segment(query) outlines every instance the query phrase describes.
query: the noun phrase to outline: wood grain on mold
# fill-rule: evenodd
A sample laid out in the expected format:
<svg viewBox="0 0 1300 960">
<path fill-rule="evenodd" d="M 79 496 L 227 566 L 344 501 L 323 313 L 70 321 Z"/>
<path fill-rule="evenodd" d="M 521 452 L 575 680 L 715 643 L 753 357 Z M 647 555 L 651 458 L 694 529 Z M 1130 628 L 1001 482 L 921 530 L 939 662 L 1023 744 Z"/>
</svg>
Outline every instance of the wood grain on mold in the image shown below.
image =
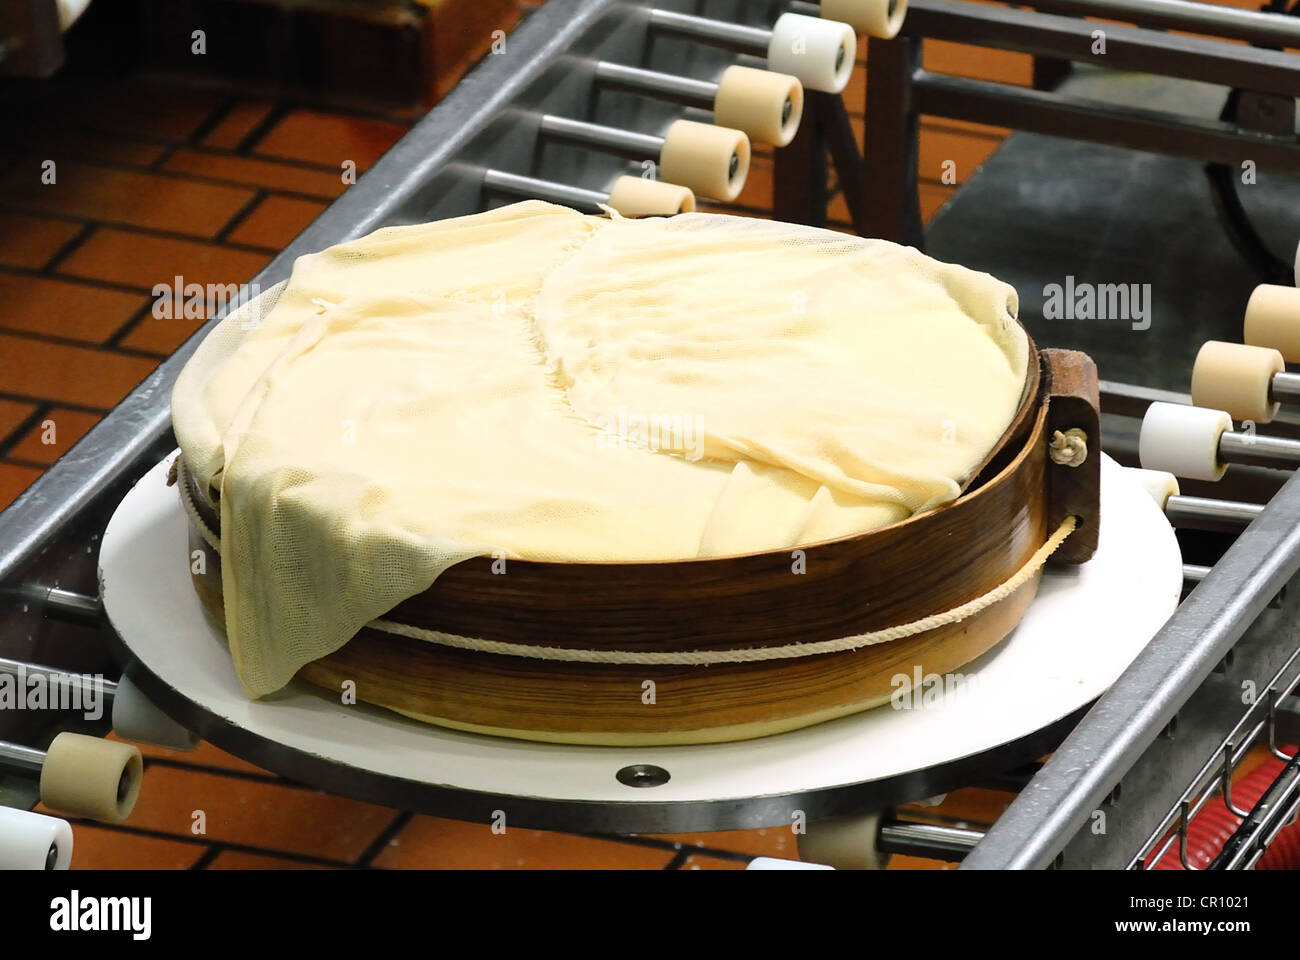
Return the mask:
<svg viewBox="0 0 1300 960">
<path fill-rule="evenodd" d="M 530 739 L 598 743 L 695 743 L 748 738 L 790 730 L 876 706 L 900 689 L 896 677 L 947 676 L 995 646 L 1019 621 L 1037 591 L 1037 577 L 1003 601 L 966 620 L 911 637 L 844 653 L 758 663 L 685 666 L 582 664 L 467 652 L 365 628 L 339 651 L 303 667 L 298 677 L 336 695 L 351 681 L 359 700 L 432 722 Z M 223 617 L 217 562 L 209 562 L 207 575 L 194 577 L 201 601 L 220 621 Z M 654 682 L 654 703 L 644 703 L 645 681 Z M 194 533 L 191 548 L 205 549 Z"/>
<path fill-rule="evenodd" d="M 657 564 L 511 564 L 508 575 L 486 577 L 487 561 L 467 561 L 444 573 L 431 591 L 395 607 L 388 619 L 468 636 L 538 645 L 635 650 L 670 650 L 751 647 L 836 638 L 903 623 L 959 605 L 1010 579 L 1055 528 L 1047 428 L 1053 399 L 1087 393 L 1090 368 L 1073 357 L 1045 350 L 1041 387 L 1029 399 L 1026 431 L 1015 439 L 1006 463 L 996 474 L 949 505 L 902 523 L 807 549 L 809 574 L 792 574 L 788 553 Z M 674 666 L 583 664 L 467 652 L 364 628 L 342 649 L 303 668 L 301 679 L 334 692 L 351 680 L 361 700 L 434 722 L 537 739 L 632 743 L 702 742 L 758 736 L 806 725 L 871 707 L 890 699 L 898 674 L 949 674 L 993 647 L 1016 625 L 1036 592 L 1038 578 L 978 615 L 919 635 L 839 654 L 742 664 Z M 214 557 L 194 582 L 204 604 L 221 615 L 220 562 Z M 1071 510 L 1096 518 L 1096 505 L 1080 500 L 1098 488 L 1077 483 L 1067 497 Z M 654 705 L 642 701 L 646 679 L 655 683 Z M 448 585 L 447 579 L 464 567 L 476 574 Z M 191 549 L 204 549 L 196 532 L 191 531 Z"/>
<path fill-rule="evenodd" d="M 567 563 L 510 561 L 505 576 L 491 573 L 491 558 L 474 558 L 447 569 L 428 590 L 397 605 L 387 617 L 405 624 L 465 636 L 539 646 L 650 651 L 742 648 L 827 640 L 904 623 L 967 602 L 1006 580 L 1044 540 L 1045 443 L 1024 440 L 1042 436 L 1046 412 L 1040 391 L 1028 397 L 1012 428 L 1020 433 L 1002 443 L 1017 455 L 991 479 L 941 508 L 868 533 L 804 547 L 806 573 L 794 574 L 792 551 L 659 563 Z M 216 530 L 215 514 L 192 485 L 206 521 Z"/>
</svg>

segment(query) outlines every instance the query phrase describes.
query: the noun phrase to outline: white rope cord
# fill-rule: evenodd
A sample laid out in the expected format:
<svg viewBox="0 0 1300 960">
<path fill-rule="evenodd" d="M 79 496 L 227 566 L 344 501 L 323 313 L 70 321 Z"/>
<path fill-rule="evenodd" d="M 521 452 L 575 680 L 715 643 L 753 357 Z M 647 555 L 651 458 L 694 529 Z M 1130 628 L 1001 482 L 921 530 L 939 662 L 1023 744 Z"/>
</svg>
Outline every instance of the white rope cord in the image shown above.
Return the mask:
<svg viewBox="0 0 1300 960">
<path fill-rule="evenodd" d="M 637 651 L 578 649 L 522 644 L 456 635 L 381 619 L 372 620 L 367 626 L 379 631 L 462 650 L 550 661 L 642 665 L 706 665 L 724 663 L 741 663 L 798 658 L 845 652 L 912 636 L 966 619 L 1005 599 L 1029 581 L 1076 528 L 1077 518 L 1068 515 L 1047 540 L 1011 578 L 984 594 L 949 610 L 896 626 L 837 639 L 768 647 L 686 651 Z M 185 477 L 178 484 L 186 511 L 202 537 L 213 549 L 219 552 L 219 541 L 199 515 L 192 502 Z"/>
<path fill-rule="evenodd" d="M 1055 431 L 1049 446 L 1049 456 L 1054 463 L 1070 467 L 1076 467 L 1081 465 L 1086 461 L 1088 453 L 1087 446 L 1087 434 L 1081 429 L 1075 427 L 1063 432 L 1059 430 Z"/>
</svg>

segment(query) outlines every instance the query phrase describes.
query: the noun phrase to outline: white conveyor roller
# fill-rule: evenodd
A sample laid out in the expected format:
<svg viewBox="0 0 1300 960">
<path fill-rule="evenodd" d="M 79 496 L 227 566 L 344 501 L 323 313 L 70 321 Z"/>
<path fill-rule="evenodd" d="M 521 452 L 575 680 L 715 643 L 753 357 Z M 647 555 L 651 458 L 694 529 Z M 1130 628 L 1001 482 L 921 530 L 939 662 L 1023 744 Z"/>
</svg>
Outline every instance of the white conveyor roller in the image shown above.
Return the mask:
<svg viewBox="0 0 1300 960">
<path fill-rule="evenodd" d="M 1149 406 L 1142 424 L 1139 441 L 1139 455 L 1142 466 L 1147 469 L 1165 471 L 1182 478 L 1216 481 L 1223 476 L 1228 465 L 1220 458 L 1219 445 L 1221 437 L 1232 429 L 1232 419 L 1227 412 L 1184 405 L 1156 402 Z"/>
<path fill-rule="evenodd" d="M 639 160 L 654 159 L 658 161 L 658 179 L 687 188 L 695 194 L 729 202 L 738 196 L 746 180 L 750 159 L 750 144 L 745 134 L 738 130 L 683 120 L 674 121 L 662 137 L 547 114 L 540 117 L 540 130 L 545 136 Z"/>
<path fill-rule="evenodd" d="M 64 820 L 28 811 L 0 806 L 0 870 L 67 870 L 70 864 L 73 847 L 73 835 L 70 825 Z"/>
<path fill-rule="evenodd" d="M 770 70 L 795 76 L 806 89 L 839 94 L 846 86 L 853 70 L 857 47 L 857 38 L 852 27 L 846 23 L 793 13 L 783 13 L 770 30 L 658 9 L 652 9 L 647 13 L 652 28 L 744 53 L 764 57 Z"/>
<path fill-rule="evenodd" d="M 742 130 L 753 142 L 782 146 L 788 145 L 797 133 L 802 114 L 803 100 L 802 84 L 794 76 L 737 65 L 729 66 L 715 82 L 674 75 L 601 60 L 595 67 L 595 76 L 599 83 L 712 111 L 716 125 Z"/>
<path fill-rule="evenodd" d="M 854 66 L 857 44 L 853 29 L 848 24 L 830 20 L 824 20 L 786 13 L 774 24 L 767 51 L 767 63 L 771 69 L 794 75 L 809 89 L 833 93 L 840 93 L 847 84 Z"/>
</svg>

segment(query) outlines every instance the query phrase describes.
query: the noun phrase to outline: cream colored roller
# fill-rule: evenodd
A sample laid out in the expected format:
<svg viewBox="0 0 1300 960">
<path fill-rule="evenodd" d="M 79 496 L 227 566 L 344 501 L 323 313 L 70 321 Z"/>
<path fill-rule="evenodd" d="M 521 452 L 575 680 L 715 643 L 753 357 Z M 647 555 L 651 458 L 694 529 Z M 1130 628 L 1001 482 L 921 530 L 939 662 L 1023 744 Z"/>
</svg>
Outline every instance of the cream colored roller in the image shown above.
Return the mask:
<svg viewBox="0 0 1300 960">
<path fill-rule="evenodd" d="M 802 115 L 803 89 L 798 79 L 791 75 L 733 65 L 722 74 L 714 102 L 714 119 L 718 125 L 742 130 L 753 141 L 781 147 L 789 144 L 797 132 Z"/>
<path fill-rule="evenodd" d="M 882 812 L 871 813 L 816 821 L 807 824 L 807 832 L 798 836 L 797 844 L 801 859 L 807 862 L 829 865 L 840 870 L 884 870 L 890 857 L 879 850 L 878 841 Z"/>
<path fill-rule="evenodd" d="M 773 27 L 767 54 L 767 63 L 770 69 L 797 77 L 806 88 L 829 93 L 840 93 L 846 86 L 853 70 L 857 44 L 853 28 L 846 23 L 786 13 L 779 18 Z"/>
<path fill-rule="evenodd" d="M 1228 468 L 1219 455 L 1219 439 L 1232 428 L 1231 417 L 1227 412 L 1171 403 L 1156 402 L 1149 405 L 1142 424 L 1139 439 L 1139 459 L 1144 469 L 1166 471 L 1183 478 L 1213 481 L 1220 480 Z"/>
<path fill-rule="evenodd" d="M 696 194 L 724 201 L 734 200 L 744 186 L 750 162 L 750 144 L 745 134 L 738 130 L 678 119 L 668 128 L 660 155 L 661 180 L 687 187 Z"/>
<path fill-rule="evenodd" d="M 65 870 L 69 867 L 73 846 L 72 829 L 66 821 L 28 811 L 0 806 L 0 870 Z"/>
<path fill-rule="evenodd" d="M 1179 495 L 1180 487 L 1177 478 L 1171 473 L 1164 471 L 1139 468 L 1126 468 L 1126 475 L 1132 478 L 1147 492 L 1163 511 L 1170 497 Z"/>
<path fill-rule="evenodd" d="M 1279 406 L 1272 398 L 1272 379 L 1286 368 L 1280 351 L 1266 347 L 1207 340 L 1198 353 L 1192 371 L 1191 394 L 1195 406 L 1227 411 L 1234 419 L 1268 423 L 1276 416 Z"/>
<path fill-rule="evenodd" d="M 132 811 L 140 790 L 143 767 L 140 751 L 134 745 L 66 732 L 58 735 L 49 746 L 40 779 L 41 800 L 49 807 L 63 813 L 114 823 L 123 821 Z"/>
<path fill-rule="evenodd" d="M 625 217 L 668 216 L 695 211 L 695 197 L 691 190 L 678 184 L 652 180 L 639 177 L 623 176 L 618 179 L 610 190 L 608 205 Z"/>
<path fill-rule="evenodd" d="M 820 0 L 821 16 L 825 19 L 847 23 L 858 33 L 871 37 L 887 39 L 895 37 L 903 24 L 907 9 L 907 0 Z"/>
<path fill-rule="evenodd" d="M 1246 344 L 1277 349 L 1288 362 L 1300 362 L 1300 288 L 1279 285 L 1263 284 L 1255 288 L 1246 306 L 1244 321 L 1243 338 Z"/>
</svg>

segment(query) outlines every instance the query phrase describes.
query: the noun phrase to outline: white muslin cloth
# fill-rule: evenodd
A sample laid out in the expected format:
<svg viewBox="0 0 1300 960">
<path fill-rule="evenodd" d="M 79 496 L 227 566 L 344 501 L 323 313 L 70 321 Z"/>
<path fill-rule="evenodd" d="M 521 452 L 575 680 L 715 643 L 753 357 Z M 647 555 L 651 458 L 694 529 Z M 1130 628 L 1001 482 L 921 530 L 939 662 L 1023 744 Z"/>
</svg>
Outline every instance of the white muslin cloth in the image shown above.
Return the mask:
<svg viewBox="0 0 1300 960">
<path fill-rule="evenodd" d="M 303 664 L 338 650 L 366 623 L 427 588 L 446 568 L 469 557 L 494 555 L 508 560 L 657 561 L 789 549 L 890 524 L 951 500 L 1007 428 L 1019 404 L 1028 366 L 1028 341 L 1017 322 L 1015 289 L 985 274 L 942 263 L 895 244 L 773 222 L 705 214 L 638 220 L 589 216 L 543 202 L 527 202 L 468 217 L 384 230 L 297 260 L 289 282 L 221 321 L 182 371 L 172 397 L 173 425 L 189 471 L 220 500 L 222 577 L 229 648 L 245 691 L 254 698 L 280 689 Z"/>
</svg>

